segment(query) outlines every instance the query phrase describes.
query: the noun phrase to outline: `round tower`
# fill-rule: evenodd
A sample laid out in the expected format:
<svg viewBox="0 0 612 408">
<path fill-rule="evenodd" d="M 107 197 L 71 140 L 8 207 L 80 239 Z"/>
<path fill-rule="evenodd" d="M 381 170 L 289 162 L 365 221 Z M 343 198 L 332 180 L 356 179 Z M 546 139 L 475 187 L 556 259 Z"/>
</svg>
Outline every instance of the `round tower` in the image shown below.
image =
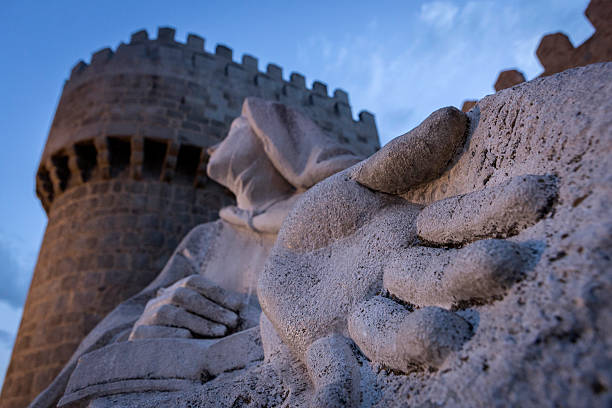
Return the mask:
<svg viewBox="0 0 612 408">
<path fill-rule="evenodd" d="M 204 51 L 204 39 L 190 34 L 185 44 L 174 41 L 174 28 L 159 28 L 157 39 L 151 40 L 144 30 L 133 34 L 129 44 L 121 44 L 114 52 L 107 48 L 93 54 L 90 63 L 78 62 L 65 84 L 42 156 L 36 180 L 36 191 L 49 218 L 0 400 L 3 407 L 24 407 L 52 381 L 86 334 L 116 305 L 145 287 L 159 272 L 182 237 L 194 226 L 217 218 L 218 210 L 234 200 L 223 187 L 206 178 L 207 148 L 223 139 L 232 120 L 240 114 L 242 101 L 248 96 L 257 96 L 280 101 L 300 108 L 322 127 L 356 152 L 367 156 L 379 147 L 374 117 L 366 112 L 360 113 L 358 122 L 353 120 L 347 94 L 339 89 L 330 97 L 323 82 L 315 82 L 312 89 L 306 89 L 304 76 L 293 73 L 288 81 L 283 80 L 280 67 L 270 64 L 265 72 L 259 72 L 256 58 L 245 55 L 241 63 L 233 62 L 231 49 L 218 44 L 214 54 Z"/>
</svg>

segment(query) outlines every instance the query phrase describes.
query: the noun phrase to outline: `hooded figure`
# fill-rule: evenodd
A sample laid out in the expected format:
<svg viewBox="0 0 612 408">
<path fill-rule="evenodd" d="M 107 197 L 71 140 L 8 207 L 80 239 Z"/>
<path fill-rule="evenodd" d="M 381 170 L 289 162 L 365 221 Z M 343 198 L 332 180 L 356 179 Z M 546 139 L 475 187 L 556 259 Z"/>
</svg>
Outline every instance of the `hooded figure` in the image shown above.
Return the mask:
<svg viewBox="0 0 612 408">
<path fill-rule="evenodd" d="M 219 144 L 209 149 L 210 158 L 207 169 L 209 177 L 231 190 L 236 195 L 237 205 L 223 208 L 220 212 L 220 217 L 230 223 L 247 227 L 258 232 L 277 233 L 284 218 L 302 193 L 318 182 L 362 160 L 327 135 L 308 118 L 297 111 L 282 104 L 249 97 L 244 102 L 241 116 L 235 119 L 226 138 Z"/>
</svg>

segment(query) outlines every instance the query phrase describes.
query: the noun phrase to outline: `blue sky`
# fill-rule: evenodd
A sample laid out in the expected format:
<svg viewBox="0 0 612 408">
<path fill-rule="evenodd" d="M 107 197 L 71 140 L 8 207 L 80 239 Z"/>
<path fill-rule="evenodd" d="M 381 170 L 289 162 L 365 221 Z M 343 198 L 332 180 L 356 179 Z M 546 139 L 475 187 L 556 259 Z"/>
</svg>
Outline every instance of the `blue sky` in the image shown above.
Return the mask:
<svg viewBox="0 0 612 408">
<path fill-rule="evenodd" d="M 562 31 L 568 34 L 575 46 L 590 36 L 594 30 L 582 14 L 589 0 L 572 0 L 376 1 L 174 1 L 91 1 L 56 0 L 52 1 L 4 0 L 0 9 L 0 18 L 3 28 L 0 75 L 0 129 L 3 147 L 0 151 L 0 169 L 3 197 L 0 201 L 0 379 L 2 383 L 47 218 L 34 193 L 34 176 L 63 83 L 74 64 L 80 59 L 88 60 L 91 53 L 106 46 L 116 47 L 121 41 L 127 42 L 132 32 L 145 28 L 154 37 L 158 26 L 176 26 L 178 40 L 185 41 L 187 33 L 193 32 L 206 38 L 206 50 L 211 51 L 218 42 L 233 47 L 235 60 L 245 53 L 258 57 L 261 70 L 271 61 L 283 67 L 286 78 L 292 70 L 303 73 L 309 82 L 322 79 L 330 87 L 348 90 L 354 114 L 364 109 L 376 114 L 378 128 L 383 143 L 415 126 L 436 108 L 451 105 L 459 107 L 465 99 L 477 99 L 493 92 L 492 85 L 501 69 L 519 68 L 530 80 L 542 71 L 534 53 L 540 38 L 547 33 Z"/>
</svg>

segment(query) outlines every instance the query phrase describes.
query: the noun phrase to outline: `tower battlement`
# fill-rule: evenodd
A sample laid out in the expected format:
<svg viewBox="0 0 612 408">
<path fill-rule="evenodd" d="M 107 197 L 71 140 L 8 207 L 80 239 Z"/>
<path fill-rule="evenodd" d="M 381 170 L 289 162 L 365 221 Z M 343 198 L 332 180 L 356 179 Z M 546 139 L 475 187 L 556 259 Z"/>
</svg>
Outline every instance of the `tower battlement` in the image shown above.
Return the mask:
<svg viewBox="0 0 612 408">
<path fill-rule="evenodd" d="M 287 80 L 283 79 L 283 69 L 274 64 L 268 64 L 265 72 L 259 71 L 257 58 L 245 54 L 240 63 L 233 61 L 233 51 L 226 46 L 217 44 L 214 55 L 204 50 L 204 38 L 189 33 L 186 43 L 175 42 L 175 29 L 163 27 L 158 30 L 157 39 L 150 39 L 145 30 L 134 33 L 129 44 L 121 43 L 115 51 L 105 48 L 92 54 L 89 65 L 82 61 L 75 65 L 65 86 L 42 157 L 37 177 L 37 193 L 46 211 L 57 196 L 69 188 L 97 178 L 109 179 L 123 173 L 139 180 L 149 169 L 160 169 L 155 176 L 165 181 L 172 181 L 176 168 L 189 172 L 183 177 L 201 188 L 205 182 L 206 147 L 216 144 L 225 136 L 233 119 L 239 116 L 242 102 L 248 95 L 281 102 L 303 111 L 329 135 L 357 154 L 368 156 L 380 147 L 374 116 L 366 111 L 359 112 L 358 120 L 353 119 L 347 92 L 337 88 L 330 97 L 326 83 L 314 81 L 311 89 L 307 88 L 305 77 L 293 71 Z"/>
<path fill-rule="evenodd" d="M 162 72 L 168 74 L 167 69 L 172 70 L 172 74 L 179 77 L 200 78 L 215 76 L 217 80 L 226 77 L 244 81 L 243 85 L 260 87 L 274 99 L 284 102 L 290 100 L 301 103 L 306 106 L 314 105 L 335 115 L 353 119 L 347 91 L 337 89 L 329 96 L 327 84 L 318 80 L 313 81 L 312 88 L 307 87 L 306 78 L 298 72 L 291 72 L 287 79 L 283 79 L 283 69 L 274 63 L 267 64 L 265 71 L 260 71 L 258 58 L 245 53 L 239 62 L 233 60 L 233 50 L 225 45 L 217 43 L 214 53 L 207 52 L 204 47 L 205 39 L 194 34 L 189 34 L 185 43 L 175 41 L 175 29 L 167 27 L 160 27 L 156 39 L 150 39 L 147 31 L 142 30 L 132 34 L 130 43 L 121 43 L 116 50 L 106 47 L 92 54 L 89 64 L 81 60 L 72 69 L 67 88 L 75 87 L 97 75 L 112 73 L 147 72 L 154 74 Z M 354 122 L 367 126 L 373 126 L 373 114 L 362 110 Z M 301 92 L 296 92 L 292 88 Z"/>
</svg>

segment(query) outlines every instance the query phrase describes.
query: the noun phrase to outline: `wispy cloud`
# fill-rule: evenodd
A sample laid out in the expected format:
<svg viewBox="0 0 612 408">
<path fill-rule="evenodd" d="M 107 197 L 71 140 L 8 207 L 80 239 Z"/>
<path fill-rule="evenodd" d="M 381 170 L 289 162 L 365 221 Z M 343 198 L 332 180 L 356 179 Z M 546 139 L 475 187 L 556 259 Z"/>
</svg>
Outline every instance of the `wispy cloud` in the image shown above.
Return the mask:
<svg viewBox="0 0 612 408">
<path fill-rule="evenodd" d="M 459 9 L 456 5 L 449 2 L 433 1 L 421 5 L 420 14 L 420 19 L 427 23 L 432 25 L 438 28 L 447 29 L 451 27 L 458 13 Z"/>
<path fill-rule="evenodd" d="M 9 237 L 5 234 L 0 233 L 0 283 L 0 301 L 4 301 L 15 308 L 21 308 L 25 300 L 34 264 L 34 258 L 33 254 L 25 254 L 20 239 L 13 237 Z"/>
<path fill-rule="evenodd" d="M 362 27 L 362 31 L 332 38 L 321 34 L 298 46 L 300 58 L 307 72 L 315 72 L 330 83 L 349 90 L 353 106 L 366 108 L 375 113 L 382 143 L 411 129 L 437 108 L 450 105 L 461 107 L 463 100 L 481 98 L 495 91 L 492 86 L 500 70 L 517 67 L 531 79 L 542 71 L 534 53 L 540 38 L 560 22 L 548 17 L 550 8 L 568 8 L 571 0 L 548 0 L 536 5 L 523 1 L 511 2 L 494 2 L 479 0 L 466 2 L 434 1 L 423 3 L 414 16 L 406 15 L 406 24 L 396 30 L 383 24 L 370 22 Z M 582 5 L 572 3 L 574 15 L 582 13 Z"/>
</svg>

